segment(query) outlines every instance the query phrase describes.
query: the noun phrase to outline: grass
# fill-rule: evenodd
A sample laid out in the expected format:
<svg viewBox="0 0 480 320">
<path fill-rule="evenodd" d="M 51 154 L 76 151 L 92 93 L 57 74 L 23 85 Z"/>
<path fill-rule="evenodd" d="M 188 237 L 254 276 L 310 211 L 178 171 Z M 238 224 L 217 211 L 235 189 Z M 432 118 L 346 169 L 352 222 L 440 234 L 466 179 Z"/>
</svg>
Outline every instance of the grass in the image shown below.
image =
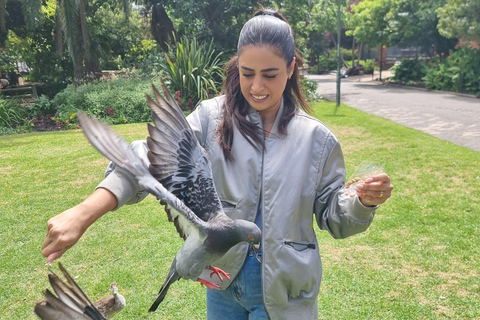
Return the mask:
<svg viewBox="0 0 480 320">
<path fill-rule="evenodd" d="M 384 163 L 395 185 L 394 196 L 379 209 L 372 225 L 366 232 L 343 240 L 335 240 L 326 232 L 318 232 L 324 274 L 319 299 L 319 319 L 480 319 L 480 230 L 478 219 L 480 208 L 480 153 L 433 137 L 342 105 L 336 116 L 332 115 L 335 107 L 332 102 L 314 103 L 316 116 L 327 124 L 341 141 L 349 175 L 362 160 L 369 159 Z M 0 136 L 0 308 L 3 319 L 35 319 L 32 306 L 42 298 L 42 291 L 49 286 L 45 261 L 40 252 L 49 218 L 75 205 L 87 197 L 102 179 L 107 160 L 92 148 L 79 130 Z M 167 274 L 171 261 L 182 242 L 152 196 L 142 202 L 105 215 L 90 228 L 76 245 L 60 259 L 91 299 L 95 300 L 107 294 L 110 282 L 116 281 L 127 300 L 127 307 L 115 319 L 205 319 L 205 289 L 191 281 L 177 281 L 157 312 L 152 314 L 146 312 Z M 146 138 L 146 124 L 130 124 L 113 127 L 129 141 Z"/>
</svg>

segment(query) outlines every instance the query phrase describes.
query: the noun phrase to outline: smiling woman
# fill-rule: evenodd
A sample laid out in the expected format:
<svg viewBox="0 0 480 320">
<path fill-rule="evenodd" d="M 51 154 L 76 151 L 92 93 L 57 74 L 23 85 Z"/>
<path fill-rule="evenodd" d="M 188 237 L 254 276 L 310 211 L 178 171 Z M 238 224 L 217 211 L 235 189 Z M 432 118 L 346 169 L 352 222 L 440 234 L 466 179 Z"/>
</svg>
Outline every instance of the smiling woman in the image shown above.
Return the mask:
<svg viewBox="0 0 480 320">
<path fill-rule="evenodd" d="M 227 65 L 226 78 L 223 89 L 226 99 L 224 107 L 224 115 L 218 128 L 219 140 L 225 155 L 229 160 L 234 160 L 230 152 L 233 140 L 234 126 L 238 128 L 240 132 L 251 144 L 255 149 L 260 150 L 265 148 L 264 140 L 265 136 L 269 136 L 273 128 L 277 128 L 278 133 L 286 135 L 286 127 L 296 112 L 297 106 L 307 112 L 311 110 L 302 93 L 299 82 L 299 69 L 303 64 L 303 60 L 295 49 L 293 32 L 287 21 L 279 12 L 264 9 L 257 12 L 252 19 L 247 22 L 242 29 L 237 47 L 237 56 L 233 57 Z M 255 111 L 269 110 L 262 114 L 262 127 L 260 128 L 246 118 L 252 107 Z M 283 111 L 276 126 L 274 121 L 283 100 L 284 106 Z"/>
<path fill-rule="evenodd" d="M 244 25 L 240 34 L 237 53 L 228 63 L 222 96 L 203 101 L 186 119 L 192 130 L 192 139 L 204 148 L 201 153 L 211 163 L 213 183 L 222 207 L 228 217 L 253 222 L 261 229 L 261 244 L 258 251 L 252 250 L 246 242 L 237 244 L 215 262 L 215 266 L 230 274 L 229 279 L 216 282 L 220 290 L 207 290 L 207 316 L 209 320 L 224 319 L 244 320 L 249 319 L 318 319 L 317 306 L 322 270 L 319 248 L 314 228 L 314 223 L 331 234 L 335 238 L 344 238 L 365 231 L 373 220 L 375 210 L 390 197 L 393 187 L 387 174 L 374 175 L 365 180 L 354 197 L 344 195 L 345 169 L 343 155 L 339 142 L 326 125 L 304 112 L 310 110 L 302 94 L 299 83 L 299 68 L 303 61 L 294 48 L 293 33 L 287 21 L 276 11 L 262 9 Z M 107 170 L 106 177 L 91 197 L 83 202 L 93 210 L 83 210 L 80 205 L 51 219 L 43 255 L 58 257 L 71 247 L 90 224 L 107 211 L 125 204 L 139 202 L 147 193 L 132 176 L 118 169 L 112 162 Z M 149 149 L 150 142 L 137 141 L 130 146 L 150 169 L 162 172 L 178 171 L 178 177 L 189 179 L 198 175 L 186 174 L 182 164 L 197 153 L 180 151 L 181 142 L 171 138 L 168 144 L 182 157 L 165 157 L 165 163 L 152 161 L 152 155 L 164 149 L 159 147 Z M 178 191 L 176 177 L 159 182 Z M 199 179 L 188 181 L 188 188 L 202 187 Z M 169 123 L 173 117 L 156 116 Z M 68 241 L 59 241 L 65 234 L 70 235 Z M 195 203 L 189 203 L 189 209 L 195 211 Z"/>
<path fill-rule="evenodd" d="M 272 128 L 281 103 L 284 89 L 293 72 L 295 64 L 295 57 L 289 66 L 281 56 L 277 55 L 274 47 L 266 46 L 256 46 L 250 45 L 243 48 L 238 60 L 240 71 L 240 85 L 242 94 L 251 107 L 260 113 L 265 133 L 268 136 Z"/>
</svg>

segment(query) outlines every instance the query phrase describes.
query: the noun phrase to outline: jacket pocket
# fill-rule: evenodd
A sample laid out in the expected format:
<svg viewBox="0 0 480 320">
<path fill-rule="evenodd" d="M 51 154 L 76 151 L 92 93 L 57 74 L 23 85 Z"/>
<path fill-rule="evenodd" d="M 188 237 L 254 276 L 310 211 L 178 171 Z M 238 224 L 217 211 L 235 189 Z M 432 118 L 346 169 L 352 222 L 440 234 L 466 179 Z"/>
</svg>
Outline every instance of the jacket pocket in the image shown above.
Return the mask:
<svg viewBox="0 0 480 320">
<path fill-rule="evenodd" d="M 237 207 L 237 203 L 235 202 L 223 199 L 220 200 L 223 209 L 236 209 Z"/>
<path fill-rule="evenodd" d="M 268 292 L 267 304 L 271 302 L 287 306 L 289 300 L 300 298 L 310 301 L 316 300 L 318 295 L 321 279 L 321 261 L 317 242 L 314 240 L 310 242 L 287 239 L 282 239 L 273 256 L 268 254 L 268 247 L 263 253 L 263 260 L 264 266 L 270 266 L 264 270 L 267 274 L 264 276 Z"/>
<path fill-rule="evenodd" d="M 301 252 L 308 249 L 316 249 L 316 247 L 315 243 L 303 242 L 288 240 L 284 240 L 283 244 L 291 247 L 297 251 Z"/>
</svg>

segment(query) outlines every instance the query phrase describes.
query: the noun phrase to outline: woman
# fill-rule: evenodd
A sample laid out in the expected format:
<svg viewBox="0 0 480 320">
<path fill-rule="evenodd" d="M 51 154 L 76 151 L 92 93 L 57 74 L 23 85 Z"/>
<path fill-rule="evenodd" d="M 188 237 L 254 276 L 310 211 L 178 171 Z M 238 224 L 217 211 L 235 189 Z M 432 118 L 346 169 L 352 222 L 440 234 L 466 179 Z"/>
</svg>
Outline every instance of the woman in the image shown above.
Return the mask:
<svg viewBox="0 0 480 320">
<path fill-rule="evenodd" d="M 261 250 L 255 255 L 244 243 L 233 248 L 214 265 L 231 274 L 231 280 L 221 283 L 221 290 L 207 291 L 207 319 L 318 319 L 317 300 L 321 278 L 321 262 L 313 226 L 314 214 L 320 228 L 329 231 L 334 238 L 344 238 L 367 229 L 373 218 L 375 209 L 389 198 L 393 187 L 387 174 L 381 174 L 370 177 L 362 184 L 356 187 L 357 196 L 349 197 L 344 194 L 345 172 L 343 155 L 338 141 L 325 125 L 299 109 L 310 110 L 300 91 L 298 69 L 302 62 L 294 47 L 293 32 L 284 18 L 278 12 L 263 9 L 244 25 L 239 38 L 237 54 L 228 64 L 223 96 L 205 101 L 187 118 L 200 143 L 206 150 L 212 164 L 215 186 L 226 212 L 230 217 L 255 221 L 262 230 Z M 48 221 L 48 234 L 41 251 L 49 263 L 59 257 L 74 244 L 94 221 L 107 212 L 123 205 L 140 201 L 145 195 L 133 178 L 110 163 L 105 179 L 90 197 L 77 206 L 62 213 Z M 135 142 L 131 145 L 140 153 L 145 153 L 145 142 Z"/>
</svg>

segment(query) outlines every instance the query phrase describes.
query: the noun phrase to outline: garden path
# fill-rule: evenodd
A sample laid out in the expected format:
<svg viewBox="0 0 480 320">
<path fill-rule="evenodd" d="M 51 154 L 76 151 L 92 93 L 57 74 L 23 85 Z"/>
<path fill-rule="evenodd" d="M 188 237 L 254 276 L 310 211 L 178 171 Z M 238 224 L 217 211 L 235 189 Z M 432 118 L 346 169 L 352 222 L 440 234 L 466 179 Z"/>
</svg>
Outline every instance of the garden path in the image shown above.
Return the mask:
<svg viewBox="0 0 480 320">
<path fill-rule="evenodd" d="M 476 96 L 428 90 L 403 86 L 387 85 L 373 79 L 378 78 L 378 71 L 375 76 L 367 75 L 350 77 L 341 80 L 341 102 L 370 114 L 382 117 L 411 128 L 419 130 L 444 140 L 479 151 L 480 151 L 480 100 Z M 318 82 L 318 91 L 326 100 L 336 101 L 336 75 L 330 74 L 328 75 L 307 75 L 307 78 Z M 389 71 L 382 71 L 382 79 L 390 76 Z"/>
</svg>

